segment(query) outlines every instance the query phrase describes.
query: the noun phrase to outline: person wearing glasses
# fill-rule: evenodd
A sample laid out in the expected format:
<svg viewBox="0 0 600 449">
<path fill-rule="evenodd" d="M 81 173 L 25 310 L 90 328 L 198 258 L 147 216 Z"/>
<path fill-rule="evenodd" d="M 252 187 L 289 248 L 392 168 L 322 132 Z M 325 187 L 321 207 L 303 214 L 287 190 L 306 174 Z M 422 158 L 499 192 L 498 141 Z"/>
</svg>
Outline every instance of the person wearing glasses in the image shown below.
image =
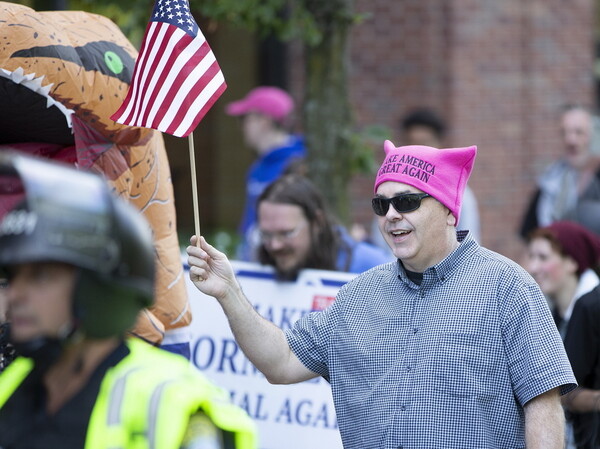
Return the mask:
<svg viewBox="0 0 600 449">
<path fill-rule="evenodd" d="M 298 174 L 290 174 L 282 177 L 269 185 L 260 196 L 257 203 L 259 236 L 258 261 L 263 264 L 274 266 L 278 280 L 295 280 L 300 270 L 308 268 L 360 273 L 380 264 L 390 262 L 390 256 L 386 251 L 365 242 L 358 242 L 352 239 L 346 229 L 339 224 L 325 203 L 325 199 L 310 180 Z"/>
<path fill-rule="evenodd" d="M 228 318 L 233 334 L 246 355 L 271 383 L 290 384 L 321 376 L 330 381 L 342 441 L 345 449 L 367 448 L 507 448 L 563 448 L 564 419 L 559 396 L 576 388 L 575 378 L 544 296 L 531 276 L 515 262 L 480 246 L 468 231 L 456 231 L 463 192 L 474 164 L 477 147 L 444 149 L 422 146 L 397 147 L 387 140 L 384 145 L 386 156 L 376 176 L 372 205 L 382 233 L 398 260 L 372 268 L 343 286 L 330 308 L 303 316 L 286 332 L 260 316 L 244 296 L 226 257 L 201 238 L 198 247 L 188 246 L 190 277 L 198 289 L 218 300 Z"/>
<path fill-rule="evenodd" d="M 290 132 L 295 105 L 293 98 L 283 89 L 273 86 L 258 86 L 252 90 L 243 98 L 228 104 L 225 111 L 228 115 L 240 118 L 245 143 L 256 153 L 257 158 L 248 170 L 246 177 L 246 200 L 239 228 L 241 240 L 236 251 L 236 257 L 241 260 L 256 261 L 256 249 L 259 244 L 257 236 L 257 198 L 268 185 L 285 173 L 300 172 L 304 170 L 304 160 L 306 153 L 303 136 Z"/>
</svg>

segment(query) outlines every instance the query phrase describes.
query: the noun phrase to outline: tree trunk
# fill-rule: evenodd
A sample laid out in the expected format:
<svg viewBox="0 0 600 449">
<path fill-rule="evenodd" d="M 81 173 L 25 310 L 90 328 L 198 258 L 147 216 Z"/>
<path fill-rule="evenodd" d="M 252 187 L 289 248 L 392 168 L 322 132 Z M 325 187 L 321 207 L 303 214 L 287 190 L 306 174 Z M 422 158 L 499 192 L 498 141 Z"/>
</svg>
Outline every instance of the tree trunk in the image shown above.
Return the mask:
<svg viewBox="0 0 600 449">
<path fill-rule="evenodd" d="M 336 212 L 337 218 L 346 223 L 349 215 L 349 199 L 347 193 L 350 171 L 351 150 L 347 137 L 352 125 L 352 118 L 348 93 L 347 79 L 348 47 L 347 40 L 351 22 L 338 10 L 336 14 L 320 19 L 324 38 L 315 46 L 307 46 L 305 55 L 306 85 L 306 95 L 304 105 L 304 121 L 308 158 L 309 175 L 324 195 L 328 203 Z M 345 10 L 349 10 L 352 0 L 343 0 Z M 319 9 L 316 5 L 329 3 L 314 2 L 314 8 Z M 314 16 L 319 17 L 318 12 L 313 12 Z"/>
</svg>

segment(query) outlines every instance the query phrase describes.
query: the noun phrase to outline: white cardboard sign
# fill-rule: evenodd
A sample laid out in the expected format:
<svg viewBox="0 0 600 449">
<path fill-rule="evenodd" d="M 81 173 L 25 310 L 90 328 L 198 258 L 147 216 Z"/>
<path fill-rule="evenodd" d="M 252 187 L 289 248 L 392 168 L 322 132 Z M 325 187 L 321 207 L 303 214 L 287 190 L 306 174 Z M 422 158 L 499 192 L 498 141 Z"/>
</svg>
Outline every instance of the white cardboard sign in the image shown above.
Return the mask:
<svg viewBox="0 0 600 449">
<path fill-rule="evenodd" d="M 260 449 L 342 449 L 329 383 L 320 377 L 307 382 L 291 385 L 271 385 L 243 354 L 233 337 L 224 314 L 216 300 L 199 292 L 191 282 L 186 268 L 187 285 L 193 313 L 191 351 L 193 364 L 216 384 L 228 390 L 234 403 L 244 408 L 258 425 Z M 355 274 L 316 270 L 304 270 L 296 282 L 278 282 L 274 280 L 272 269 L 251 263 L 232 261 L 236 274 L 245 294 L 262 316 L 270 320 L 283 329 L 287 329 L 299 318 L 310 311 L 323 309 L 333 301 L 337 292 L 341 286 L 356 276 Z"/>
</svg>

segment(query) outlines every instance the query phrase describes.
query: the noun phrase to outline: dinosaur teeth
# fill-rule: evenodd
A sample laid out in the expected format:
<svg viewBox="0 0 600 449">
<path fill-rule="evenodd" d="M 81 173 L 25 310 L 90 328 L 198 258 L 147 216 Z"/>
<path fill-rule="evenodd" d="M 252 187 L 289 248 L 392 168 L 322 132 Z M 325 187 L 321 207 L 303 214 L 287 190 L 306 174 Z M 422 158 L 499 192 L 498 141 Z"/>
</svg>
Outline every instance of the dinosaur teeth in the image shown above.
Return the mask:
<svg viewBox="0 0 600 449">
<path fill-rule="evenodd" d="M 22 67 L 19 67 L 12 72 L 2 68 L 0 70 L 0 76 L 8 79 L 15 83 L 27 88 L 41 96 L 47 99 L 46 104 L 48 109 L 53 106 L 58 108 L 64 115 L 69 129 L 72 129 L 72 121 L 71 116 L 74 112 L 73 110 L 68 108 L 50 96 L 50 92 L 54 84 L 51 83 L 44 86 L 42 82 L 46 79 L 44 75 L 36 77 L 35 73 L 26 74 Z"/>
<path fill-rule="evenodd" d="M 17 84 L 24 84 L 28 81 L 30 81 L 35 77 L 35 73 L 29 74 L 25 74 L 23 69 L 20 67 L 15 70 L 16 71 L 11 72 L 4 69 L 1 70 L 8 75 L 7 77 Z"/>
<path fill-rule="evenodd" d="M 30 89 L 39 92 L 41 88 L 42 90 L 42 82 L 44 78 L 44 76 L 39 76 L 41 77 L 34 78 L 30 81 L 29 86 Z"/>
<path fill-rule="evenodd" d="M 49 93 L 54 84 L 55 83 L 52 83 L 45 86 L 41 86 L 40 84 L 40 88 L 37 91 L 37 92 L 45 97 L 49 97 Z"/>
</svg>

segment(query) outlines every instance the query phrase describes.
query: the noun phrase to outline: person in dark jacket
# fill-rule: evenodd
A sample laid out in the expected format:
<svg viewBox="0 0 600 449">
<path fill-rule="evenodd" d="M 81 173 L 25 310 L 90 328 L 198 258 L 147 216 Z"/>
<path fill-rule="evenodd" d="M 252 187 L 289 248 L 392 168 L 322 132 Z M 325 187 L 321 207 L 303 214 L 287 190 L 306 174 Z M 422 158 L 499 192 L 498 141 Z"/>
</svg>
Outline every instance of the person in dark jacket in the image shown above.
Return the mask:
<svg viewBox="0 0 600 449">
<path fill-rule="evenodd" d="M 569 323 L 564 343 L 572 367 L 579 386 L 562 399 L 573 427 L 573 436 L 578 449 L 600 449 L 600 286 L 595 289 L 584 295 L 575 303 Z"/>
<path fill-rule="evenodd" d="M 529 202 L 521 223 L 520 234 L 525 240 L 531 231 L 539 227 L 547 226 L 557 220 L 569 220 L 576 221 L 595 232 L 599 232 L 598 224 L 590 220 L 586 211 L 594 204 L 600 206 L 600 160 L 591 150 L 592 128 L 592 115 L 588 110 L 580 106 L 568 106 L 564 111 L 561 117 L 561 129 L 563 144 L 563 155 L 546 169 L 538 179 L 536 188 Z M 587 206 L 581 207 L 586 202 Z"/>
</svg>

